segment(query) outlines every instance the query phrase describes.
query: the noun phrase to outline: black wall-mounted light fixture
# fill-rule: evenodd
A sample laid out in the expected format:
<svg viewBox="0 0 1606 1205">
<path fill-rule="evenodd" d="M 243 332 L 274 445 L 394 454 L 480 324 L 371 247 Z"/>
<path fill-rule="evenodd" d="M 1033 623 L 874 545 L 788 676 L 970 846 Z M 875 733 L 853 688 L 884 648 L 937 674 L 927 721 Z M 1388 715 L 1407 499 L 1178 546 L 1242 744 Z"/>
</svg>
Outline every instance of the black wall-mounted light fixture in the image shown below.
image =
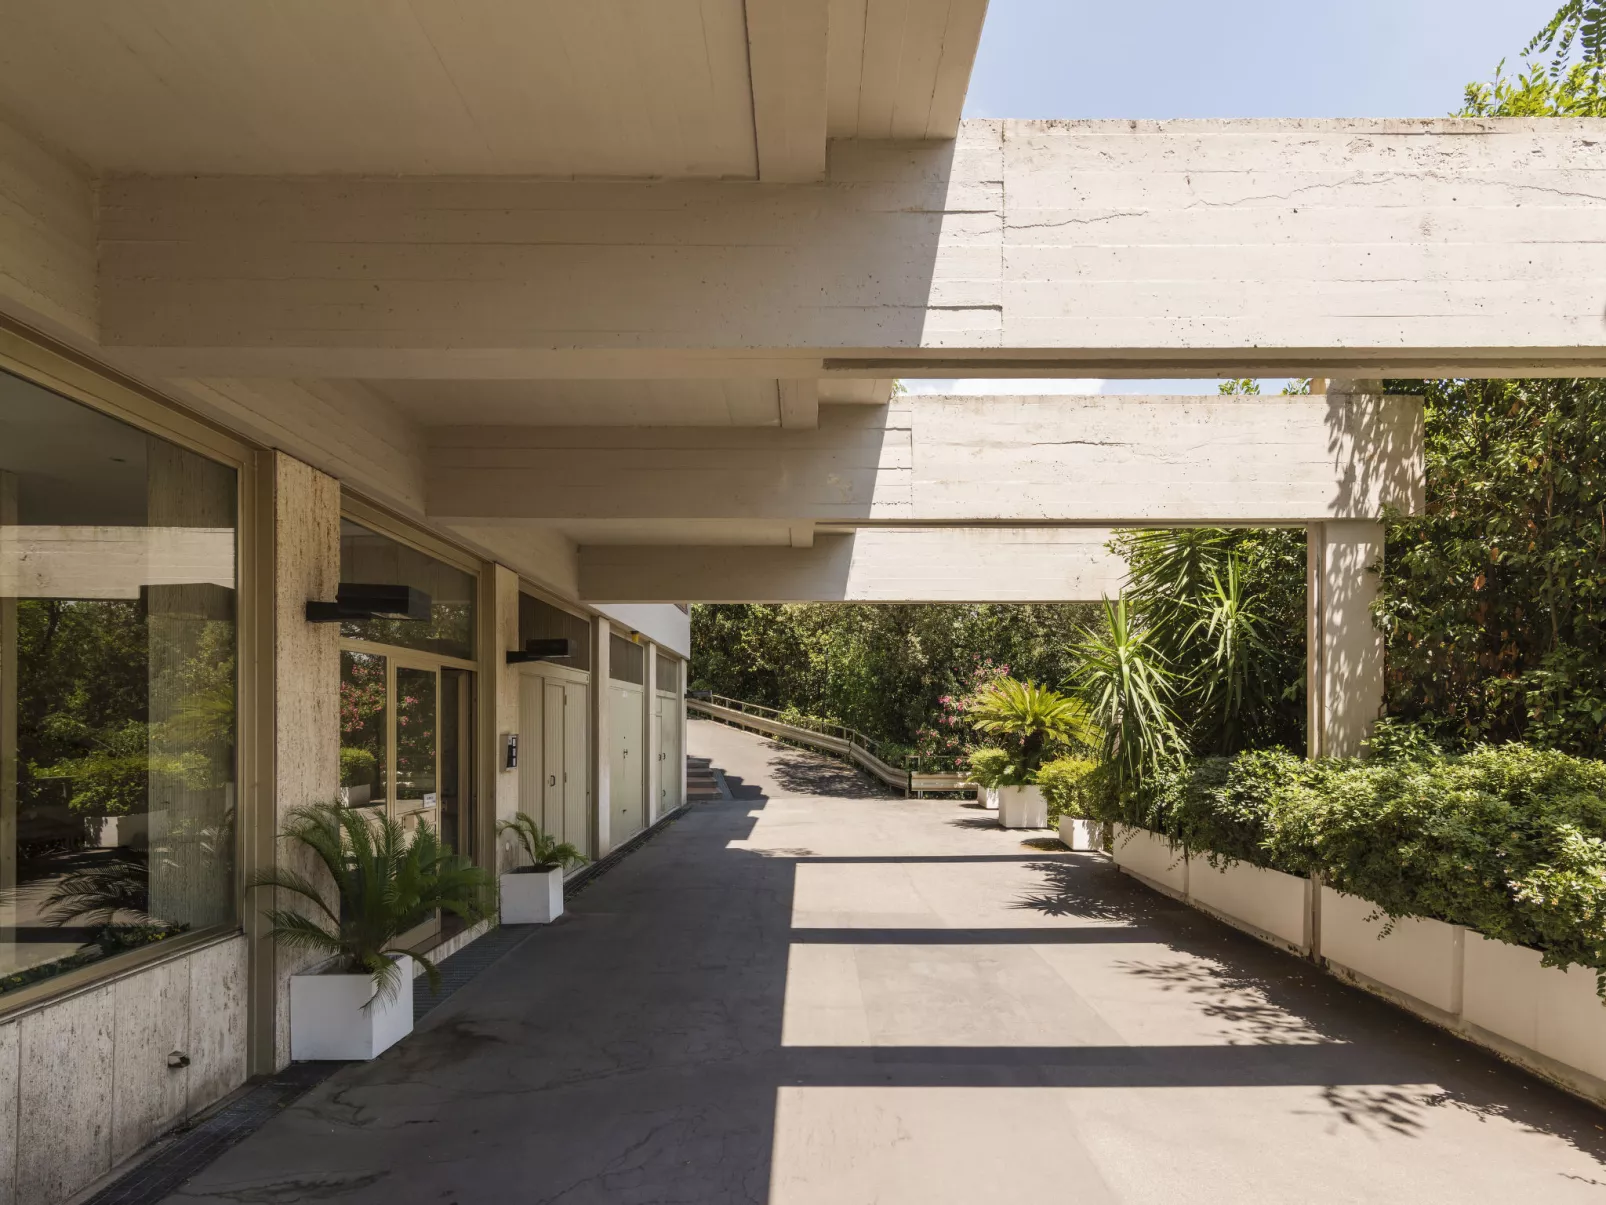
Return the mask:
<svg viewBox="0 0 1606 1205">
<path fill-rule="evenodd" d="M 567 659 L 573 656 L 574 642 L 568 638 L 528 639 L 522 651 L 507 651 L 506 656 L 506 664 L 517 664 L 544 661 Z"/>
<path fill-rule="evenodd" d="M 389 584 L 339 583 L 335 602 L 309 601 L 306 605 L 307 622 L 326 623 L 352 620 L 385 619 L 428 621 L 431 617 L 431 597 L 416 588 Z"/>
</svg>

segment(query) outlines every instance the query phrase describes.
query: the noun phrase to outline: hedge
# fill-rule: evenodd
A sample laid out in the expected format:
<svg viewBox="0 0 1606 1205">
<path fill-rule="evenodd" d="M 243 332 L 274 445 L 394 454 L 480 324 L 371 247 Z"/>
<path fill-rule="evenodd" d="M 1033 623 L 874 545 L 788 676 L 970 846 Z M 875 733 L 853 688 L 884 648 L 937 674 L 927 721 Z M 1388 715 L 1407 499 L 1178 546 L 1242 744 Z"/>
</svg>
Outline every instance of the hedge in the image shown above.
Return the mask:
<svg viewBox="0 0 1606 1205">
<path fill-rule="evenodd" d="M 1606 764 L 1514 743 L 1453 756 L 1418 747 L 1368 760 L 1309 761 L 1279 750 L 1189 761 L 1155 777 L 1139 789 L 1117 797 L 1105 779 L 1090 793 L 1094 817 L 1149 828 L 1216 864 L 1240 860 L 1297 875 L 1319 874 L 1335 889 L 1373 901 L 1388 917 L 1422 916 L 1467 926 L 1489 937 L 1539 950 L 1546 965 L 1583 965 L 1597 970 L 1606 991 Z"/>
</svg>

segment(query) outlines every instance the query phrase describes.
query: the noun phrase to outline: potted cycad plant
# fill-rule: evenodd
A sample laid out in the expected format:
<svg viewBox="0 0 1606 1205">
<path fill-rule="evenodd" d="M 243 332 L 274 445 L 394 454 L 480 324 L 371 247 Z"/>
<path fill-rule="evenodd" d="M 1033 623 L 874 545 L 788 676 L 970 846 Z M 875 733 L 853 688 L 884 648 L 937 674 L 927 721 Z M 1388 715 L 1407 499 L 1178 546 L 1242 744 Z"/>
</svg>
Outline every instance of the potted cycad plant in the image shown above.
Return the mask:
<svg viewBox="0 0 1606 1205">
<path fill-rule="evenodd" d="M 521 812 L 498 824 L 498 831 L 512 835 L 531 863 L 500 875 L 500 919 L 503 924 L 544 924 L 558 918 L 564 912 L 563 875 L 567 866 L 583 864 L 587 860 L 573 844 L 559 842 L 541 829 L 530 815 Z"/>
<path fill-rule="evenodd" d="M 1033 683 L 1002 678 L 979 691 L 969 702 L 966 713 L 976 730 L 1002 737 L 1009 759 L 998 779 L 999 825 L 1005 828 L 1043 828 L 1048 826 L 1047 803 L 1036 778 L 1039 770 L 1052 753 L 1065 746 L 1093 745 L 1099 736 L 1082 702 Z"/>
<path fill-rule="evenodd" d="M 271 936 L 283 946 L 328 956 L 326 968 L 290 977 L 291 1058 L 297 1060 L 360 1060 L 375 1057 L 413 1029 L 411 984 L 416 960 L 434 988 L 440 979 L 433 961 L 399 944 L 402 937 L 442 911 L 451 912 L 472 925 L 489 914 L 490 876 L 442 844 L 431 827 L 421 821 L 410 837 L 399 820 L 329 804 L 304 806 L 291 812 L 281 836 L 313 855 L 328 877 L 322 882 L 284 866 L 258 872 L 251 881 L 252 888 L 272 888 L 291 897 L 294 905 L 266 910 Z"/>
</svg>

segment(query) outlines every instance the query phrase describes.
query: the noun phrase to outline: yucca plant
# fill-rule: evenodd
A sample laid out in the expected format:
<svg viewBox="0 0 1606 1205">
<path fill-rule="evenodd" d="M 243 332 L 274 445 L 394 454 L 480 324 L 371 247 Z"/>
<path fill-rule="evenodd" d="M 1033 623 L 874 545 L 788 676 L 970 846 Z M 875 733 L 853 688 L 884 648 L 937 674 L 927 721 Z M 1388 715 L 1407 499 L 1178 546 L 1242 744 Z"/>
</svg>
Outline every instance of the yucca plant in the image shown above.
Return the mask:
<svg viewBox="0 0 1606 1205">
<path fill-rule="evenodd" d="M 1082 662 L 1077 674 L 1077 688 L 1103 734 L 1101 750 L 1102 760 L 1113 767 L 1119 785 L 1131 784 L 1187 751 L 1172 710 L 1175 687 L 1173 678 L 1152 650 L 1147 635 L 1132 622 L 1124 596 L 1113 602 L 1104 600 L 1105 630 L 1087 632 L 1075 648 Z"/>
<path fill-rule="evenodd" d="M 1001 785 L 1027 784 L 1054 748 L 1067 745 L 1097 746 L 1102 736 L 1082 702 L 1034 683 L 1002 677 L 982 689 L 966 703 L 966 718 L 977 731 L 1010 738 L 1011 767 L 1007 776 L 999 780 Z"/>
<path fill-rule="evenodd" d="M 511 833 L 522 847 L 532 865 L 518 869 L 526 871 L 544 872 L 585 863 L 588 859 L 572 844 L 558 842 L 556 838 L 544 832 L 529 814 L 518 812 L 511 819 L 498 822 L 498 833 Z"/>
<path fill-rule="evenodd" d="M 326 803 L 297 808 L 289 815 L 281 836 L 311 852 L 324 868 L 333 891 L 309 877 L 284 866 L 261 871 L 252 877 L 251 888 L 276 888 L 311 906 L 307 911 L 285 906 L 266 910 L 271 936 L 288 948 L 308 950 L 336 958 L 339 972 L 372 974 L 377 987 L 375 999 L 393 997 L 403 984 L 393 955 L 409 954 L 419 962 L 432 988 L 439 988 L 439 971 L 430 959 L 397 943 L 400 937 L 444 910 L 472 925 L 489 915 L 490 875 L 444 845 L 429 824 L 420 822 L 410 838 L 399 820 Z"/>
</svg>

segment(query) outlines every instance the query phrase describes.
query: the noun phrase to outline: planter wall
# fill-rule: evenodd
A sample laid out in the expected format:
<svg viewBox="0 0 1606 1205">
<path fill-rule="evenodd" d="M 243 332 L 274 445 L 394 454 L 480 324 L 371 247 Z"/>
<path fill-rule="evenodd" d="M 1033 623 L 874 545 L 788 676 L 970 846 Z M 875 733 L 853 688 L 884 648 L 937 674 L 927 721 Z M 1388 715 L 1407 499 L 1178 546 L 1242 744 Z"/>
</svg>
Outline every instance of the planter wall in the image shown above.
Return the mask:
<svg viewBox="0 0 1606 1205">
<path fill-rule="evenodd" d="M 1312 887 L 1310 880 L 1240 862 L 1221 869 L 1213 868 L 1205 858 L 1196 855 L 1189 858 L 1187 882 L 1188 898 L 1228 919 L 1251 928 L 1300 953 L 1309 954 L 1313 948 Z"/>
<path fill-rule="evenodd" d="M 1367 919 L 1379 910 L 1372 902 L 1322 886 L 1320 908 L 1320 950 L 1327 961 L 1426 1004 L 1443 1013 L 1460 1014 L 1465 930 L 1457 926 L 1426 918 L 1400 918 L 1386 936 L 1381 936 L 1388 918 Z"/>
<path fill-rule="evenodd" d="M 1187 897 L 1189 874 L 1188 860 L 1180 847 L 1174 848 L 1163 838 L 1146 830 L 1116 824 L 1111 851 L 1112 858 L 1119 867 L 1178 897 Z"/>
<path fill-rule="evenodd" d="M 1543 967 L 1538 952 L 1466 932 L 1462 1017 L 1469 1023 L 1556 1062 L 1599 1080 L 1606 1080 L 1606 1010 L 1596 992 L 1596 976 L 1590 969 Z"/>
<path fill-rule="evenodd" d="M 387 998 L 378 995 L 373 977 L 367 974 L 311 974 L 290 976 L 291 1059 L 299 1061 L 347 1061 L 372 1059 L 410 1033 L 413 1027 L 413 958 L 402 954 L 394 958 L 401 973 L 397 991 Z"/>
<path fill-rule="evenodd" d="M 563 873 L 560 868 L 543 872 L 524 872 L 508 873 L 500 875 L 500 919 L 502 924 L 545 924 L 557 919 L 564 912 Z"/>
<path fill-rule="evenodd" d="M 1318 957 L 1329 969 L 1597 1103 L 1606 1104 L 1606 1008 L 1598 996 L 1593 969 L 1542 967 L 1539 952 L 1487 938 L 1472 930 L 1427 918 L 1402 918 L 1382 937 L 1386 921 L 1372 902 L 1293 876 L 1240 863 L 1217 871 L 1200 855 L 1186 859 L 1155 833 L 1116 824 L 1111 856 L 1124 871 L 1283 947 Z"/>
<path fill-rule="evenodd" d="M 1048 827 L 1047 804 L 1040 787 L 1033 785 L 1020 786 L 1001 786 L 997 788 L 1000 827 L 1010 829 L 1039 829 Z"/>
<path fill-rule="evenodd" d="M 1062 816 L 1057 824 L 1061 841 L 1071 850 L 1093 852 L 1102 849 L 1101 833 L 1102 825 L 1096 822 L 1068 816 Z"/>
</svg>

